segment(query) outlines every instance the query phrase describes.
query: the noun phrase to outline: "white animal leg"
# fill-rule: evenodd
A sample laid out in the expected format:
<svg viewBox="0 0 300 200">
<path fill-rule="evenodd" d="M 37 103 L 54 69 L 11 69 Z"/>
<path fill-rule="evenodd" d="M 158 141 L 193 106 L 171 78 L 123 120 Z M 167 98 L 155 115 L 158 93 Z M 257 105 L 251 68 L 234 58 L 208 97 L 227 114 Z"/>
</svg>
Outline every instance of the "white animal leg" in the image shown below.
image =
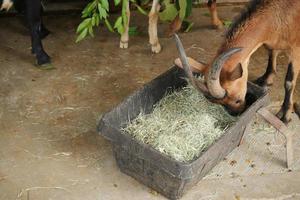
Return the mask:
<svg viewBox="0 0 300 200">
<path fill-rule="evenodd" d="M 148 29 L 149 37 L 149 42 L 151 45 L 151 49 L 153 53 L 159 53 L 161 50 L 161 46 L 158 39 L 157 32 L 158 15 L 160 8 L 159 0 L 153 0 L 152 6 L 151 10 L 149 14 L 149 25 Z"/>
<path fill-rule="evenodd" d="M 11 0 L 3 0 L 0 10 L 4 10 L 2 9 L 8 10 L 12 7 L 13 3 Z"/>
<path fill-rule="evenodd" d="M 124 49 L 128 48 L 129 36 L 128 32 L 129 32 L 130 16 L 130 11 L 129 0 L 128 3 L 126 6 L 126 11 L 127 21 L 124 32 L 121 36 L 120 43 L 120 48 L 126 48 Z"/>
</svg>

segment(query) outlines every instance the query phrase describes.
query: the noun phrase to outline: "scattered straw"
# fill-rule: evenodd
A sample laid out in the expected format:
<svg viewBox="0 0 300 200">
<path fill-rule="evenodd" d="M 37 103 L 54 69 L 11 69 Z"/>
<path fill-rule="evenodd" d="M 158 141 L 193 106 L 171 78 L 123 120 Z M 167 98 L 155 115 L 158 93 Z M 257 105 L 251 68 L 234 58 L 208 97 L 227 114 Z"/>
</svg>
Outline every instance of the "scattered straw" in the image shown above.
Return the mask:
<svg viewBox="0 0 300 200">
<path fill-rule="evenodd" d="M 139 141 L 150 145 L 154 148 L 178 161 L 185 162 L 191 161 L 198 157 L 201 153 L 224 133 L 225 129 L 231 125 L 235 120 L 235 118 L 231 116 L 224 110 L 222 106 L 209 102 L 203 95 L 198 93 L 193 87 L 189 85 L 181 90 L 166 95 L 161 101 L 156 104 L 152 113 L 146 115 L 141 112 L 138 117 L 129 123 L 123 130 L 124 134 L 129 134 Z"/>
<path fill-rule="evenodd" d="M 45 189 L 52 189 L 61 190 L 71 193 L 71 191 L 65 188 L 61 187 L 42 187 L 38 186 L 36 187 L 32 187 L 24 189 L 22 189 L 20 193 L 18 193 L 16 200 L 21 200 L 24 193 L 27 193 L 27 198 L 28 196 L 30 191 L 40 190 Z"/>
</svg>

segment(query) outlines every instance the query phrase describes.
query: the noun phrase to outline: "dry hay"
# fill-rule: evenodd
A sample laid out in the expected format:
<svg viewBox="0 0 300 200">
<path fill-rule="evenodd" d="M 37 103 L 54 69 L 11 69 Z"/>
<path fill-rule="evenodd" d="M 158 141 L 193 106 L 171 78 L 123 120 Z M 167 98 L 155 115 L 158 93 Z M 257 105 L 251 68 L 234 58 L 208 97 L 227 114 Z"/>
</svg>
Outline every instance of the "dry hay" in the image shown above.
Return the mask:
<svg viewBox="0 0 300 200">
<path fill-rule="evenodd" d="M 180 162 L 189 162 L 195 159 L 225 132 L 225 130 L 235 122 L 236 118 L 227 113 L 222 106 L 210 102 L 201 94 L 189 85 L 182 89 L 166 95 L 155 105 L 152 113 L 148 114 L 140 113 L 137 118 L 131 121 L 123 130 L 124 134 L 130 134 L 132 137 L 141 142 L 149 145 L 160 152 Z"/>
</svg>

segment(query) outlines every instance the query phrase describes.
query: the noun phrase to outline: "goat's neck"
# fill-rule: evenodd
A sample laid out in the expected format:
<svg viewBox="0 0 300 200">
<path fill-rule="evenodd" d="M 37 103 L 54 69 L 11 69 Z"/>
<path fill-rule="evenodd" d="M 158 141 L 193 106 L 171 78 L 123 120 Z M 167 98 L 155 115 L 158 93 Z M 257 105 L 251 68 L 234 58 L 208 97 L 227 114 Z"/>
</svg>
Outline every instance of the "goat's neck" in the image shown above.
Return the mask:
<svg viewBox="0 0 300 200">
<path fill-rule="evenodd" d="M 239 31 L 236 32 L 232 38 L 227 38 L 219 51 L 219 54 L 226 51 L 231 48 L 238 47 L 242 48 L 242 51 L 241 51 L 235 55 L 233 55 L 230 62 L 241 63 L 245 71 L 246 70 L 247 70 L 249 60 L 251 56 L 259 47 L 265 43 L 266 43 L 271 28 L 269 24 L 266 22 L 269 21 L 262 18 L 265 16 L 256 16 L 256 18 L 251 20 L 251 21 L 246 22 L 244 26 L 241 27 Z M 232 68 L 236 67 L 233 65 L 227 65 L 227 67 Z M 232 69 L 227 69 L 230 70 L 234 70 Z"/>
</svg>

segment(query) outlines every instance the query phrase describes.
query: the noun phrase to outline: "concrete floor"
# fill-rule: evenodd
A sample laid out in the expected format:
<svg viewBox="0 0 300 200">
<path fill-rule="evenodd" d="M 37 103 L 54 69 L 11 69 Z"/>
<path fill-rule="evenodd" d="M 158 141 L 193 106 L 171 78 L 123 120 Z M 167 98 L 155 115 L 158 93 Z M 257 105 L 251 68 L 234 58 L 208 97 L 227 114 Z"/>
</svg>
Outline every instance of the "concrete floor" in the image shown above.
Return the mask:
<svg viewBox="0 0 300 200">
<path fill-rule="evenodd" d="M 129 50 L 118 49 L 119 37 L 103 29 L 97 32 L 95 38 L 86 40 L 78 44 L 74 43 L 75 38 L 74 31 L 80 19 L 75 16 L 47 16 L 44 21 L 53 33 L 44 42 L 46 49 L 53 59 L 53 63 L 57 69 L 50 71 L 42 71 L 34 67 L 34 58 L 30 54 L 30 41 L 26 30 L 16 18 L 0 18 L 0 68 L 0 200 L 21 199 L 43 199 L 84 200 L 155 199 L 165 199 L 161 195 L 140 184 L 133 179 L 121 173 L 117 167 L 112 154 L 110 143 L 96 133 L 96 125 L 102 113 L 108 111 L 136 89 L 170 67 L 177 54 L 173 40 L 169 38 L 162 38 L 163 52 L 157 55 L 151 55 L 147 42 L 146 17 L 141 16 L 133 18 L 132 23 L 139 26 L 140 34 L 131 38 Z M 258 117 L 250 133 L 240 147 L 236 149 L 207 176 L 184 196 L 184 200 L 263 199 L 300 199 L 300 134 L 296 135 L 294 140 L 296 161 L 292 170 L 286 170 L 285 165 L 284 146 L 281 137 Z M 207 9 L 194 9 L 195 26 L 190 33 L 180 34 L 189 55 L 206 60 L 211 58 L 222 40 L 222 32 L 212 29 L 209 25 L 209 18 L 205 16 Z M 286 68 L 285 56 L 279 58 L 279 73 L 275 86 L 271 89 L 272 109 L 277 110 L 283 97 L 283 81 Z M 260 49 L 253 57 L 250 66 L 250 79 L 256 77 L 264 71 L 267 59 L 265 49 Z M 220 7 L 220 16 L 224 19 L 231 19 L 242 8 L 239 6 Z M 289 128 L 299 131 L 300 121 L 295 117 Z M 160 33 L 161 37 L 167 25 L 160 25 Z M 296 92 L 296 97 L 299 101 L 300 86 Z"/>
</svg>

